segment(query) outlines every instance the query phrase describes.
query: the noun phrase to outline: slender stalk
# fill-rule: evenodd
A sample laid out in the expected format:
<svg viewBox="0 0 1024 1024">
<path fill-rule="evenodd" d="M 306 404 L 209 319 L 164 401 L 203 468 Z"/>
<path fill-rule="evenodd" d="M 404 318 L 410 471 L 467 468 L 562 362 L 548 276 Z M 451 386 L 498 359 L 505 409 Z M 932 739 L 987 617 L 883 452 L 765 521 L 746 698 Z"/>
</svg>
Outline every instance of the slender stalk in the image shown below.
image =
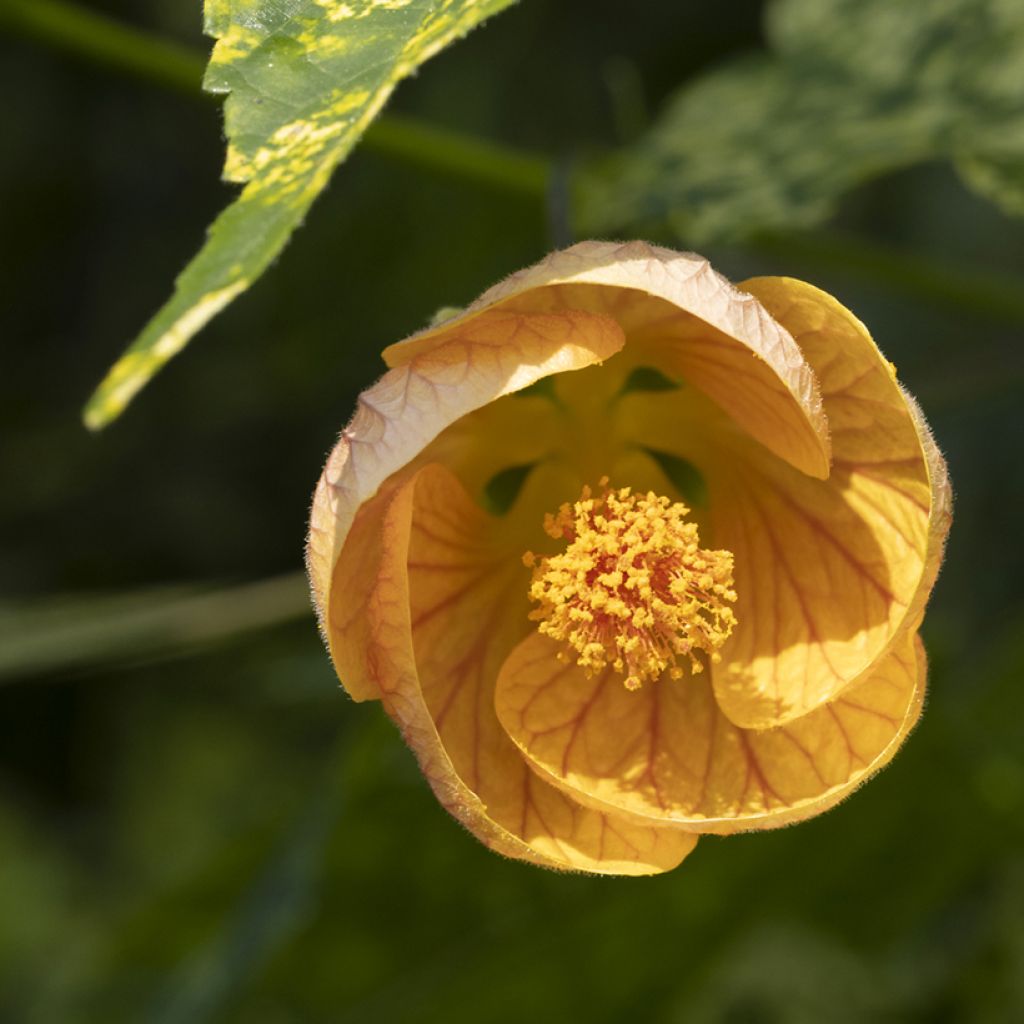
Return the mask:
<svg viewBox="0 0 1024 1024">
<path fill-rule="evenodd" d="M 817 265 L 833 267 L 917 299 L 1015 323 L 1024 323 L 1024 287 L 1015 279 L 950 267 L 916 254 L 901 252 L 864 239 L 819 231 L 813 234 L 773 233 L 759 236 L 744 246 L 747 250 L 813 262 Z M 206 58 L 184 46 L 164 41 L 63 0 L 0 0 L 0 26 L 99 64 L 198 100 L 209 98 L 200 88 Z M 461 134 L 407 116 L 394 114 L 381 116 L 367 131 L 361 143 L 367 149 L 422 167 L 542 201 L 550 199 L 555 164 L 548 158 Z"/>
<path fill-rule="evenodd" d="M 840 232 L 818 231 L 814 233 L 781 233 L 761 234 L 745 245 L 748 250 L 840 270 L 869 282 L 940 307 L 958 309 L 989 318 L 1016 323 L 1024 323 L 1024 283 L 1015 277 L 988 271 L 965 270 L 927 257 Z"/>
<path fill-rule="evenodd" d="M 201 85 L 205 64 L 204 57 L 181 45 L 165 41 L 145 32 L 123 25 L 112 19 L 61 0 L 0 0 L 0 26 L 115 71 L 127 73 L 156 85 L 193 97 L 203 96 Z"/>
<path fill-rule="evenodd" d="M 0 26 L 117 72 L 121 72 L 197 100 L 213 99 L 201 89 L 206 57 L 180 44 L 170 43 L 63 0 L 0 0 Z M 369 127 L 360 144 L 371 150 L 418 166 L 468 179 L 488 186 L 541 199 L 545 197 L 552 166 L 547 158 L 454 132 L 404 115 L 384 115 Z"/>
<path fill-rule="evenodd" d="M 216 643 L 224 643 L 248 633 L 311 617 L 308 585 L 302 572 L 285 575 L 227 587 L 217 587 L 207 584 L 154 587 L 118 593 L 56 596 L 18 606 L 0 606 L 0 684 L 59 671 L 93 668 L 141 659 L 179 655 Z"/>
<path fill-rule="evenodd" d="M 546 157 L 525 152 L 451 131 L 406 115 L 388 114 L 378 119 L 366 132 L 362 144 L 373 151 L 423 167 L 463 176 L 488 185 L 544 200 L 554 165 Z"/>
</svg>

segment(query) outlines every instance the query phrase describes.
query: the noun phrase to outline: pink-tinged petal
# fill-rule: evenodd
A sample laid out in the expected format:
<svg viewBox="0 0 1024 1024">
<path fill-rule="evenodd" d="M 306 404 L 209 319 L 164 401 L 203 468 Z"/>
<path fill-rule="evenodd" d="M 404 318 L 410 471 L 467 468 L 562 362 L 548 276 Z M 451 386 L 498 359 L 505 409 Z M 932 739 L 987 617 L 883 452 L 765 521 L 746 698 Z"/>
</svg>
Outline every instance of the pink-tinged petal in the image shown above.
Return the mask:
<svg viewBox="0 0 1024 1024">
<path fill-rule="evenodd" d="M 908 607 L 907 620 L 914 629 L 918 628 L 923 618 L 925 608 L 940 570 L 952 521 L 953 493 L 947 465 L 921 409 L 914 397 L 901 388 L 905 400 L 912 414 L 927 464 L 931 495 L 926 564 L 919 581 L 917 590 Z"/>
<path fill-rule="evenodd" d="M 879 352 L 863 324 L 831 296 L 802 282 L 768 277 L 744 283 L 794 336 L 818 377 L 832 434 L 833 471 L 829 481 L 816 481 L 749 444 L 732 439 L 732 458 L 719 460 L 711 478 L 714 542 L 734 552 L 738 627 L 722 652 L 723 660 L 713 671 L 717 701 L 735 724 L 749 728 L 766 728 L 788 722 L 833 699 L 883 657 L 897 636 L 916 626 L 935 577 L 949 520 L 949 490 L 942 462 L 923 422 L 895 380 L 894 370 Z"/>
<path fill-rule="evenodd" d="M 693 847 L 696 838 L 633 820 L 628 814 L 587 809 L 532 772 L 498 723 L 493 706 L 494 681 L 505 654 L 527 630 L 525 590 L 529 576 L 516 552 L 509 552 L 490 519 L 471 502 L 451 472 L 432 464 L 392 490 L 383 508 L 375 503 L 361 510 L 377 526 L 377 536 L 364 535 L 358 522 L 354 532 L 366 537 L 369 554 L 358 562 L 344 558 L 338 565 L 333 588 L 342 594 L 362 585 L 359 578 L 368 573 L 373 581 L 365 607 L 362 632 L 339 630 L 335 645 L 342 660 L 362 660 L 365 681 L 377 688 L 386 709 L 399 726 L 440 802 L 486 845 L 508 856 L 562 869 L 612 874 L 647 874 L 675 867 Z M 329 628 L 336 631 L 333 610 Z"/>
<path fill-rule="evenodd" d="M 348 536 L 358 510 L 396 474 L 413 473 L 430 443 L 459 419 L 552 373 L 576 370 L 607 359 L 621 349 L 624 340 L 620 327 L 608 317 L 580 311 L 528 315 L 494 309 L 446 330 L 427 347 L 390 371 L 360 395 L 357 411 L 330 455 L 314 495 L 307 546 L 307 565 L 318 615 L 342 682 L 357 700 L 373 694 L 347 674 L 334 651 L 331 632 L 324 626 L 337 592 L 330 585 L 334 568 L 340 557 L 360 559 L 362 541 L 349 545 Z M 484 436 L 462 431 L 461 442 L 449 438 L 445 457 L 456 463 L 461 456 L 471 463 L 478 449 L 494 446 L 495 469 L 501 469 L 501 445 L 508 442 L 498 431 Z M 366 596 L 364 586 L 340 597 L 347 605 Z"/>
<path fill-rule="evenodd" d="M 927 672 L 923 648 L 915 634 L 906 634 L 873 671 L 830 703 L 787 725 L 763 731 L 740 729 L 720 711 L 706 675 L 673 680 L 666 675 L 634 692 L 624 688 L 621 675 L 609 671 L 589 678 L 575 665 L 556 660 L 557 644 L 535 633 L 515 647 L 500 672 L 495 704 L 502 725 L 537 772 L 589 807 L 622 811 L 655 822 L 697 832 L 727 833 L 776 827 L 814 815 L 837 803 L 889 761 L 919 717 Z"/>
<path fill-rule="evenodd" d="M 814 375 L 789 333 L 751 295 L 740 291 L 713 270 L 705 259 L 642 243 L 582 242 L 514 275 L 485 293 L 456 319 L 391 347 L 384 352 L 389 365 L 398 366 L 441 343 L 453 324 L 468 323 L 494 309 L 535 311 L 589 310 L 615 317 L 626 333 L 629 362 L 650 363 L 672 377 L 682 377 L 708 395 L 756 440 L 803 472 L 821 479 L 829 475 L 828 431 Z"/>
</svg>

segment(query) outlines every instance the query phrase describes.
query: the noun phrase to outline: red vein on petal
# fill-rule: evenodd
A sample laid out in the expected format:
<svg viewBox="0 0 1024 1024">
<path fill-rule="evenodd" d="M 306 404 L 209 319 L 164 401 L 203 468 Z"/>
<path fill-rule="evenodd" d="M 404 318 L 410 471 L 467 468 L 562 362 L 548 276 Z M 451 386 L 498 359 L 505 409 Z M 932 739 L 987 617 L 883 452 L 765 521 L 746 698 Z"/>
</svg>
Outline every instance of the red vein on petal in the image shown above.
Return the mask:
<svg viewBox="0 0 1024 1024">
<path fill-rule="evenodd" d="M 476 574 L 466 584 L 455 591 L 448 593 L 443 600 L 420 611 L 418 615 L 411 621 L 414 631 L 424 623 L 461 600 L 469 593 L 490 577 L 494 570 L 493 566 L 488 566 L 481 572 Z"/>
<path fill-rule="evenodd" d="M 770 518 L 759 501 L 753 497 L 753 491 L 749 492 L 750 508 L 756 508 L 764 528 L 764 533 L 779 565 L 785 574 L 798 605 L 810 639 L 816 645 L 825 664 L 832 673 L 834 678 L 843 679 L 842 674 L 837 671 L 822 640 L 791 565 L 774 531 L 770 525 Z M 805 702 L 808 674 L 805 669 L 801 682 L 801 697 Z"/>
<path fill-rule="evenodd" d="M 868 583 L 873 586 L 885 601 L 906 608 L 905 602 L 899 602 L 889 589 L 874 578 L 858 560 L 820 520 L 813 516 L 789 497 L 782 488 L 776 488 L 773 493 L 809 525 L 813 531 L 838 552 L 851 568 Z"/>
<path fill-rule="evenodd" d="M 930 514 L 930 503 L 923 502 L 919 497 L 898 486 L 896 482 L 882 478 L 877 475 L 866 470 L 863 465 L 850 462 L 834 462 L 834 466 L 846 470 L 851 476 L 858 475 L 872 482 L 893 492 L 911 504 L 926 515 Z M 892 465 L 896 463 L 872 463 L 869 465 Z M 916 460 L 916 465 L 921 465 L 920 460 Z"/>
<path fill-rule="evenodd" d="M 876 518 L 887 525 L 906 545 L 910 550 L 919 556 L 923 564 L 923 554 L 920 550 L 920 545 L 917 538 L 910 536 L 884 509 L 865 492 L 861 491 L 854 491 L 853 495 L 859 500 L 864 502 L 875 514 Z"/>
</svg>

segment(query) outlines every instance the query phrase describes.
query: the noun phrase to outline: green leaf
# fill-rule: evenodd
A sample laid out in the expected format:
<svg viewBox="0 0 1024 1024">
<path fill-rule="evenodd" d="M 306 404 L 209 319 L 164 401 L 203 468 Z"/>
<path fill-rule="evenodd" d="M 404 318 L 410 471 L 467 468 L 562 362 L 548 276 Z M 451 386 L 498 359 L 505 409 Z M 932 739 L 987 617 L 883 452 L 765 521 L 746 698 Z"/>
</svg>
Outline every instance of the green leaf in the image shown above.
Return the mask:
<svg viewBox="0 0 1024 1024">
<path fill-rule="evenodd" d="M 280 252 L 339 163 L 346 157 L 402 78 L 486 18 L 511 4 L 510 0 L 206 0 L 206 32 L 217 39 L 204 83 L 209 92 L 230 93 L 226 103 L 227 154 L 224 178 L 246 185 L 240 196 L 213 222 L 205 245 L 179 276 L 174 294 L 107 375 L 85 408 L 85 424 L 97 430 L 118 416 L 141 387 L 212 318 L 255 281 Z"/>
<path fill-rule="evenodd" d="M 668 222 L 677 233 L 694 243 L 741 239 L 767 229 L 807 229 L 828 217 L 843 194 L 873 177 L 926 160 L 952 160 L 969 184 L 1016 214 L 1024 210 L 1024 6 L 1017 0 L 920 0 L 899 4 L 888 0 L 777 0 L 768 10 L 767 33 L 773 54 L 739 59 L 683 88 L 652 130 L 632 148 L 583 169 L 576 185 L 577 224 L 584 233 L 604 233 Z"/>
</svg>

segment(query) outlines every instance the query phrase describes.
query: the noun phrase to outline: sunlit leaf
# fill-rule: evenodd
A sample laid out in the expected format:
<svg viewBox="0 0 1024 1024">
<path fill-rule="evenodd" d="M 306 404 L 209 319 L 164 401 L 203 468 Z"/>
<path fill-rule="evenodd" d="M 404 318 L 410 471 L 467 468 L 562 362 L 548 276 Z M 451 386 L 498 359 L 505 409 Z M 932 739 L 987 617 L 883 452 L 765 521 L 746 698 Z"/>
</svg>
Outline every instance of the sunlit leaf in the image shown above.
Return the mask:
<svg viewBox="0 0 1024 1024">
<path fill-rule="evenodd" d="M 213 222 L 205 245 L 180 276 L 173 295 L 108 374 L 86 407 L 85 422 L 96 430 L 118 416 L 139 389 L 211 319 L 254 282 L 280 252 L 339 163 L 346 157 L 401 79 L 481 21 L 511 4 L 508 0 L 206 0 L 205 28 L 217 41 L 205 79 L 208 91 L 231 94 L 226 103 L 227 153 L 225 179 L 246 185 L 240 196 Z"/>
<path fill-rule="evenodd" d="M 1024 58 L 1024 5 L 1010 0 L 924 0 L 900 5 L 883 0 L 779 0 L 769 8 L 766 27 L 772 54 L 739 59 L 681 89 L 653 129 L 629 150 L 583 169 L 577 186 L 577 224 L 582 233 L 612 232 L 639 225 L 665 223 L 693 244 L 748 236 L 760 230 L 805 228 L 824 221 L 844 194 L 862 182 L 902 167 L 931 160 L 952 160 L 970 186 L 1000 203 L 1009 212 L 1024 213 L 1024 79 L 1018 71 Z"/>
</svg>

